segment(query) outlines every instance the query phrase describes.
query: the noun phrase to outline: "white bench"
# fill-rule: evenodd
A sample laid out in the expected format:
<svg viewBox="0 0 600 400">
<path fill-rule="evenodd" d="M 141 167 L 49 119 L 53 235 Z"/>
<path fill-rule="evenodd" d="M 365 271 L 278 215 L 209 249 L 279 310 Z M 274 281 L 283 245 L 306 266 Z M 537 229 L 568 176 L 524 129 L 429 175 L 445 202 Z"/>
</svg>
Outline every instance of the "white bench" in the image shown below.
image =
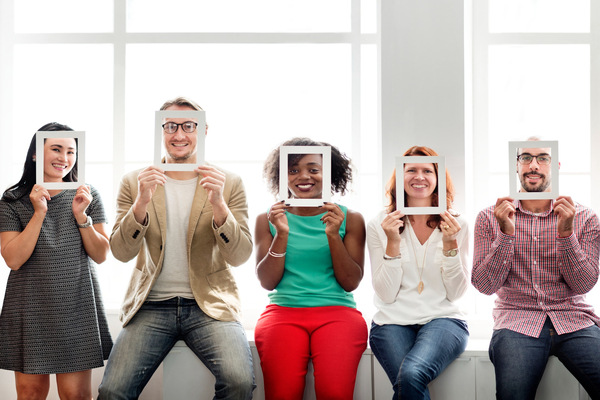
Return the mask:
<svg viewBox="0 0 600 400">
<path fill-rule="evenodd" d="M 445 370 L 430 386 L 431 398 L 437 400 L 495 400 L 495 382 L 493 366 L 489 360 L 486 341 L 471 341 L 466 351 Z M 176 344 L 165 360 L 163 366 L 163 398 L 170 400 L 188 399 L 211 400 L 214 395 L 214 377 L 182 340 Z M 556 357 L 551 357 L 539 387 L 536 399 L 543 400 L 589 400 L 586 392 Z M 391 385 L 385 373 L 370 350 L 368 348 L 363 355 L 358 369 L 354 400 L 388 400 L 392 398 L 393 392 Z M 254 364 L 254 370 L 257 387 L 254 393 L 254 399 L 260 400 L 264 399 L 264 391 L 263 378 L 258 355 L 253 341 L 250 342 Z M 307 377 L 307 384 L 303 400 L 316 400 L 311 365 Z"/>
</svg>

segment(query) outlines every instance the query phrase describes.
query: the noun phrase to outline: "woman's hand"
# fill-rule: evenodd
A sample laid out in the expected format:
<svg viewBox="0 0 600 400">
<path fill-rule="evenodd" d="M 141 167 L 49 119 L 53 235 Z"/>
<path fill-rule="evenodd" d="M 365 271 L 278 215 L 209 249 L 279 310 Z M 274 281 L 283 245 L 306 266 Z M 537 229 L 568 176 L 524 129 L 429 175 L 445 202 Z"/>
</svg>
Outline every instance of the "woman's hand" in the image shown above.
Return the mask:
<svg viewBox="0 0 600 400">
<path fill-rule="evenodd" d="M 381 226 L 384 231 L 386 235 L 388 242 L 400 242 L 401 238 L 400 233 L 400 228 L 404 226 L 404 222 L 403 219 L 404 215 L 400 210 L 396 210 L 386 215 L 386 216 L 382 222 Z"/>
<path fill-rule="evenodd" d="M 90 187 L 86 185 L 79 186 L 75 195 L 73 199 L 72 206 L 72 210 L 75 218 L 78 224 L 83 224 L 87 221 L 87 216 L 85 212 L 93 199 L 91 192 Z"/>
<path fill-rule="evenodd" d="M 461 227 L 457 220 L 452 216 L 450 212 L 447 210 L 440 214 L 442 220 L 440 223 L 440 228 L 442 232 L 442 241 L 445 243 L 452 242 L 456 243 L 457 236 L 461 229 Z"/>
<path fill-rule="evenodd" d="M 398 210 L 396 210 L 388 214 L 387 214 L 381 224 L 381 226 L 387 238 L 387 242 L 385 250 L 385 254 L 389 257 L 396 257 L 400 255 L 400 243 L 401 241 L 400 228 L 404 226 L 404 219 L 403 221 L 404 214 Z"/>
<path fill-rule="evenodd" d="M 339 231 L 342 224 L 345 218 L 345 214 L 344 213 L 339 206 L 334 203 L 325 202 L 322 208 L 326 211 L 325 216 L 321 217 L 321 221 L 326 225 L 325 232 L 328 236 L 335 235 L 339 235 Z"/>
<path fill-rule="evenodd" d="M 34 212 L 45 216 L 48 210 L 47 201 L 51 200 L 51 197 L 47 189 L 40 185 L 36 184 L 33 187 L 31 192 L 29 196 L 31 202 L 34 208 Z"/>
<path fill-rule="evenodd" d="M 281 201 L 274 204 L 270 209 L 267 215 L 268 221 L 274 226 L 276 230 L 278 235 L 287 235 L 289 232 L 289 227 L 287 218 L 286 211 L 289 207 L 284 204 L 284 201 Z"/>
</svg>

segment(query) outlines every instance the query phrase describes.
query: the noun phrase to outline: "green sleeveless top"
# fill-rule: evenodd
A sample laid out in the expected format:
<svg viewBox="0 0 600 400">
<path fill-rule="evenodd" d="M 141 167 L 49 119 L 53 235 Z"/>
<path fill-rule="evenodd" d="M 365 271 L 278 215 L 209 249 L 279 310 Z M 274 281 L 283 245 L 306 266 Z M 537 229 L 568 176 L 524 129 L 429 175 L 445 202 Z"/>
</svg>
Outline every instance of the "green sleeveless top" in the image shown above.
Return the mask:
<svg viewBox="0 0 600 400">
<path fill-rule="evenodd" d="M 287 307 L 347 306 L 356 309 L 356 304 L 352 294 L 344 290 L 337 281 L 334 274 L 330 250 L 325 231 L 325 225 L 320 219 L 325 213 L 313 216 L 300 216 L 289 213 L 286 214 L 288 220 L 289 232 L 285 262 L 285 269 L 281 280 L 275 289 L 269 295 L 271 304 Z M 340 235 L 343 240 L 347 223 L 345 218 L 340 227 Z M 276 233 L 274 226 L 269 223 L 271 233 L 274 237 Z M 347 216 L 347 207 L 340 206 L 345 216 Z"/>
</svg>

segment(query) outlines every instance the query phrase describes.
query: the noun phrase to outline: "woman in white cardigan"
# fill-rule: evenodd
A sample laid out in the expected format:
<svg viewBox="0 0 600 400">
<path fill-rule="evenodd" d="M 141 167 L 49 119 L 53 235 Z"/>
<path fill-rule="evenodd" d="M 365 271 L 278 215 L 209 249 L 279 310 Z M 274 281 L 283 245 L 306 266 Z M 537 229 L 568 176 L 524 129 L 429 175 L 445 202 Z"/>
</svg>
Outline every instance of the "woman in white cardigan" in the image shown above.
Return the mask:
<svg viewBox="0 0 600 400">
<path fill-rule="evenodd" d="M 386 193 L 390 202 L 386 210 L 382 211 L 367 226 L 367 239 L 372 269 L 372 280 L 375 291 L 375 304 L 378 310 L 373 319 L 370 335 L 370 343 L 372 350 L 389 377 L 394 389 L 394 399 L 430 399 L 427 385 L 464 351 L 469 335 L 464 316 L 455 301 L 465 293 L 470 278 L 467 265 L 468 231 L 465 219 L 452 210 L 453 184 L 446 170 L 446 194 L 447 210 L 438 215 L 405 215 L 402 211 L 412 207 L 438 207 L 438 166 L 432 163 L 404 163 L 404 209 L 397 209 L 396 198 L 396 170 L 388 183 Z M 414 146 L 405 152 L 404 156 L 438 156 L 435 151 L 426 147 Z"/>
</svg>

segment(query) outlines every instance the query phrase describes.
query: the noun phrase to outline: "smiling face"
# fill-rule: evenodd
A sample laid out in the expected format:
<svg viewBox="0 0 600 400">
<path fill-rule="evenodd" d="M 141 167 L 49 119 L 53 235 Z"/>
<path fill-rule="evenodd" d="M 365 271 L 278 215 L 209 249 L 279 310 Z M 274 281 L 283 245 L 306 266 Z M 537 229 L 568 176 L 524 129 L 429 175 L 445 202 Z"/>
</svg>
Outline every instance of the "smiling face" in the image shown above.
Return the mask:
<svg viewBox="0 0 600 400">
<path fill-rule="evenodd" d="M 77 160 L 77 148 L 75 138 L 46 138 L 44 144 L 44 182 L 61 182 L 66 175 L 72 170 Z"/>
<path fill-rule="evenodd" d="M 547 192 L 551 191 L 551 164 L 544 165 L 539 163 L 537 158 L 534 156 L 545 155 L 550 155 L 552 149 L 548 148 L 521 148 L 518 153 L 519 155 L 526 154 L 533 156 L 530 164 L 523 164 L 517 161 L 517 173 L 519 177 L 521 185 L 521 191 L 530 192 Z"/>
<path fill-rule="evenodd" d="M 406 163 L 404 166 L 404 187 L 407 197 L 407 206 L 424 206 L 422 203 L 429 203 L 425 206 L 431 206 L 431 199 L 437 184 L 437 178 L 434 166 L 432 163 L 425 163 L 421 164 L 413 163 Z"/>
<path fill-rule="evenodd" d="M 323 177 L 322 164 L 322 154 L 308 154 L 303 156 L 296 162 L 288 166 L 288 188 L 293 198 L 303 198 L 305 199 L 322 197 L 322 181 Z"/>
<path fill-rule="evenodd" d="M 176 133 L 166 133 L 163 129 L 163 142 L 166 152 L 166 163 L 196 163 L 197 139 L 197 129 L 190 133 L 184 132 L 184 131 L 182 126 L 178 126 Z M 165 118 L 162 123 L 173 122 L 177 124 L 181 124 L 190 121 L 198 123 L 197 119 L 191 118 Z M 173 105 L 165 109 L 167 110 L 182 111 L 197 111 L 192 108 L 184 106 Z"/>
</svg>

